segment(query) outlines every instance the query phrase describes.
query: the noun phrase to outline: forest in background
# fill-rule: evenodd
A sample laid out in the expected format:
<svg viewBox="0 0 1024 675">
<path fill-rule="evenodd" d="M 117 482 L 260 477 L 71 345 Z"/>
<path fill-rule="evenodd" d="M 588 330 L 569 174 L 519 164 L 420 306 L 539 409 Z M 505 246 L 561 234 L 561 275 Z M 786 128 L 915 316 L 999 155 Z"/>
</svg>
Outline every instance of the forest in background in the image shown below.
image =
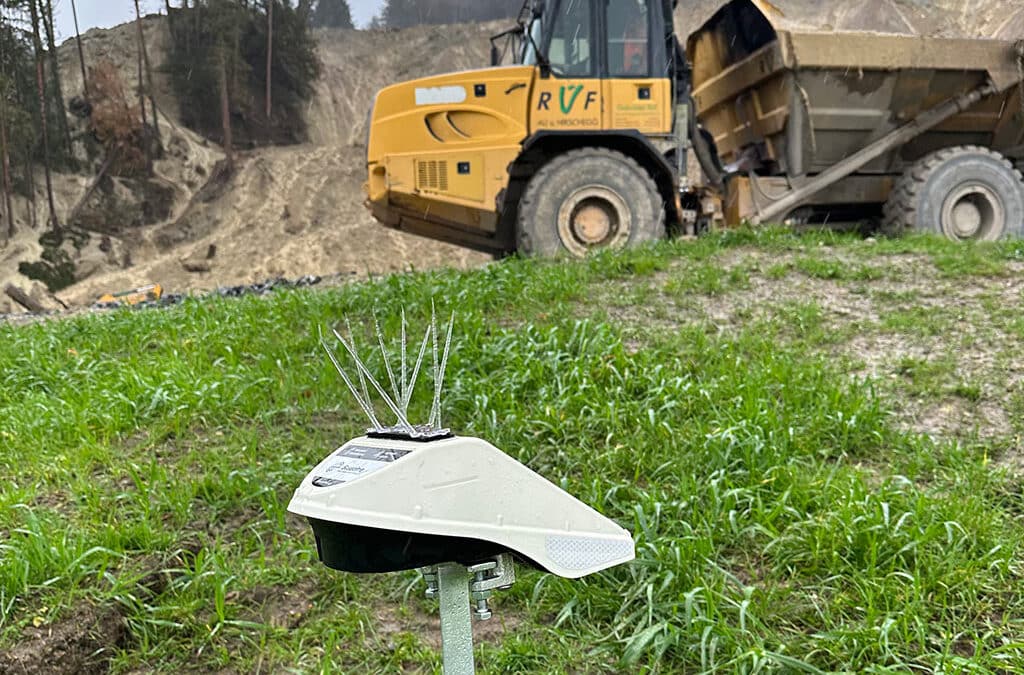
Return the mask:
<svg viewBox="0 0 1024 675">
<path fill-rule="evenodd" d="M 305 129 L 300 106 L 310 99 L 319 70 L 312 30 L 315 25 L 352 24 L 344 0 L 301 1 L 296 4 L 285 0 L 165 0 L 169 40 L 161 41 L 162 54 L 152 53 L 137 0 L 127 0 L 135 11 L 137 77 L 126 77 L 111 61 L 89 55 L 78 32 L 78 2 L 69 3 L 76 25 L 77 64 L 82 76 L 70 91 L 62 81 L 55 39 L 54 0 L 2 0 L 0 8 L 0 246 L 15 236 L 17 222 L 39 231 L 44 253 L 39 261 L 20 263 L 19 272 L 56 290 L 75 281 L 66 243 L 81 245 L 92 228 L 82 210 L 97 191 L 110 190 L 110 179 L 120 178 L 151 186 L 155 160 L 162 158 L 169 111 L 159 111 L 154 90 L 154 63 L 163 63 L 179 109 L 174 112 L 187 127 L 223 145 L 227 157 L 220 171 L 226 176 L 234 169 L 234 147 L 303 142 Z M 54 184 L 57 172 L 90 176 L 90 183 L 71 209 L 57 207 Z"/>
</svg>

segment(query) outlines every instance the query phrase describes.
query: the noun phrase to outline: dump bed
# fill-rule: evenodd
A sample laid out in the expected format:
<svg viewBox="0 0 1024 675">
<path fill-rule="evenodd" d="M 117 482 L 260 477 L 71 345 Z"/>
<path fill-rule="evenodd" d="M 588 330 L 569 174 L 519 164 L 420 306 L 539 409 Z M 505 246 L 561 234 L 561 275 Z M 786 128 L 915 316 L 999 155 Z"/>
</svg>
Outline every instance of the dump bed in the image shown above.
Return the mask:
<svg viewBox="0 0 1024 675">
<path fill-rule="evenodd" d="M 734 0 L 719 8 L 686 42 L 692 70 L 696 115 L 714 138 L 723 164 L 733 163 L 763 176 L 798 177 L 820 173 L 928 110 L 989 83 L 997 92 L 904 144 L 894 147 L 858 170 L 858 174 L 898 174 L 910 163 L 934 150 L 955 145 L 979 145 L 993 148 L 1019 162 L 1024 161 L 1024 7 L 993 0 L 967 3 L 962 0 L 866 0 L 860 3 L 843 0 Z"/>
</svg>

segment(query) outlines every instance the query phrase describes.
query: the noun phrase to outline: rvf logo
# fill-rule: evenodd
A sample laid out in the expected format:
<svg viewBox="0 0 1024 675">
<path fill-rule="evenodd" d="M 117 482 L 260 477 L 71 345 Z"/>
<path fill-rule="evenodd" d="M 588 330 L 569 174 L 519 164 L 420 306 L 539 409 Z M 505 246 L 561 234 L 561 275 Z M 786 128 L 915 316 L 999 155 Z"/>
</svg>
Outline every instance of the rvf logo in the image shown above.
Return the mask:
<svg viewBox="0 0 1024 675">
<path fill-rule="evenodd" d="M 564 85 L 559 88 L 559 107 L 562 113 L 566 115 L 571 113 L 579 100 L 584 89 L 584 85 L 581 84 L 577 85 Z M 538 101 L 538 110 L 550 110 L 551 100 L 553 96 L 552 92 L 541 92 Z M 583 111 L 589 110 L 590 106 L 597 102 L 597 92 L 592 90 L 587 92 L 584 98 Z"/>
</svg>

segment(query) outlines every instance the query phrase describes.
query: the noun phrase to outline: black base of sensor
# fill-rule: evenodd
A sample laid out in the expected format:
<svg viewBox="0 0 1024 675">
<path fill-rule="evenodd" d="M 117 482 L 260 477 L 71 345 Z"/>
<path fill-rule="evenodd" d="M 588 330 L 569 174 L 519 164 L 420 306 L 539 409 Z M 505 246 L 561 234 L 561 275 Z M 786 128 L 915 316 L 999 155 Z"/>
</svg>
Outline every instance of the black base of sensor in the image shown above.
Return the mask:
<svg viewBox="0 0 1024 675">
<path fill-rule="evenodd" d="M 487 560 L 507 551 L 504 547 L 494 543 L 475 539 L 404 532 L 337 523 L 309 518 L 315 536 L 319 558 L 327 566 L 336 570 L 357 573 L 383 573 L 409 570 L 451 562 L 471 566 Z"/>
</svg>

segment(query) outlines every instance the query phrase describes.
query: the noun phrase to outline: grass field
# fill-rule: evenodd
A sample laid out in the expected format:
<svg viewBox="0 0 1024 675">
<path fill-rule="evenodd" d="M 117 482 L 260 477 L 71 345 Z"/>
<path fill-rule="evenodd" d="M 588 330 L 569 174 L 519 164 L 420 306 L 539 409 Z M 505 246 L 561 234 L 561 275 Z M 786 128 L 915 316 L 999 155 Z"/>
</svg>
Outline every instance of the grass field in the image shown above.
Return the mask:
<svg viewBox="0 0 1024 675">
<path fill-rule="evenodd" d="M 522 569 L 517 587 L 494 597 L 495 619 L 478 626 L 477 668 L 487 673 L 717 672 L 1024 673 L 1024 243 L 965 248 L 926 238 L 878 242 L 834 235 L 742 231 L 567 264 L 509 260 L 478 271 L 403 275 L 322 291 L 287 291 L 265 298 L 191 300 L 168 311 L 121 312 L 0 329 L 0 672 L 434 672 L 440 669 L 435 609 L 416 573 L 361 578 L 329 571 L 318 564 L 309 527 L 285 511 L 290 494 L 310 468 L 338 445 L 363 431 L 364 420 L 316 343 L 317 328 L 348 317 L 367 326 L 375 309 L 395 336 L 401 306 L 421 325 L 434 298 L 441 313 L 456 309 L 458 341 L 449 364 L 445 419 L 460 433 L 482 436 L 633 531 L 637 562 L 574 583 Z"/>
</svg>

